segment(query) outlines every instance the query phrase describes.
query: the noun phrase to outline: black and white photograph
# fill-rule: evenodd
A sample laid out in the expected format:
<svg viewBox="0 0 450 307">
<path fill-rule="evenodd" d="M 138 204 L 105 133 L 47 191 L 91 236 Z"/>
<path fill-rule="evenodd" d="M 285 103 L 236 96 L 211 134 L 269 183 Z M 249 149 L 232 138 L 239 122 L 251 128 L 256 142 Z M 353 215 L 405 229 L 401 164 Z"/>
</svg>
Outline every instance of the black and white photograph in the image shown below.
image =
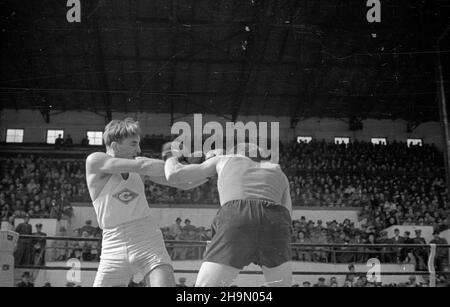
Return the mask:
<svg viewBox="0 0 450 307">
<path fill-rule="evenodd" d="M 0 287 L 163 287 L 164 303 L 202 305 L 218 303 L 277 304 L 302 290 L 290 288 L 345 287 L 369 288 L 415 287 L 450 288 L 450 0 L 0 0 L 1 44 L 0 111 Z"/>
</svg>

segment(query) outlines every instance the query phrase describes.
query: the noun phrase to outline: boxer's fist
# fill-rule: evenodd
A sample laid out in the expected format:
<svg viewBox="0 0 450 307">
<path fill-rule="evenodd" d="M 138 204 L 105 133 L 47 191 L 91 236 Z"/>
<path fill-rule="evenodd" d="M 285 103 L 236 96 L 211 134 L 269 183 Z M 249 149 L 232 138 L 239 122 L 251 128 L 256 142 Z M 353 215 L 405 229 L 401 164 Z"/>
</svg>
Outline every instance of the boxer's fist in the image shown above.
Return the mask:
<svg viewBox="0 0 450 307">
<path fill-rule="evenodd" d="M 170 158 L 172 157 L 176 157 L 178 158 L 182 155 L 180 150 L 179 149 L 179 145 L 181 144 L 174 142 L 166 142 L 162 147 L 162 159 L 165 161 Z"/>
<path fill-rule="evenodd" d="M 214 149 L 216 150 L 211 150 L 207 152 L 205 156 L 205 160 L 207 160 L 216 156 L 224 155 L 223 154 L 224 151 L 221 149 Z"/>
<path fill-rule="evenodd" d="M 204 162 L 205 161 L 205 157 L 203 153 L 204 152 L 199 151 L 191 154 L 191 157 L 186 157 L 186 162 L 190 164 L 200 164 Z"/>
</svg>

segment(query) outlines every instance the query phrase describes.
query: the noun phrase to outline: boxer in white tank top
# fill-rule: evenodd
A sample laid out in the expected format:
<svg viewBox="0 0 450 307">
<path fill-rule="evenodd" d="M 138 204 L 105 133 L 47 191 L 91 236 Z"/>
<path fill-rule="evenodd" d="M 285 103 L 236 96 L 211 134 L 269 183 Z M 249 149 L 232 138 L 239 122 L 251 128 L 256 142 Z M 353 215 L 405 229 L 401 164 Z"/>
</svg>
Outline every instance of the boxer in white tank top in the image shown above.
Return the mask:
<svg viewBox="0 0 450 307">
<path fill-rule="evenodd" d="M 161 231 L 152 219 L 150 210 L 144 192 L 143 176 L 147 176 L 152 181 L 160 184 L 169 185 L 164 174 L 164 162 L 160 160 L 138 157 L 140 153 L 140 131 L 138 123 L 128 117 L 124 120 L 113 120 L 106 126 L 103 138 L 106 146 L 106 153 L 98 152 L 89 155 L 86 161 L 86 175 L 88 188 L 95 210 L 99 226 L 103 230 L 101 259 L 94 283 L 94 287 L 126 286 L 134 274 L 140 273 L 144 276 L 147 286 L 175 286 L 174 276 L 170 258 L 165 247 Z M 171 186 L 183 189 L 193 188 L 207 181 L 203 180 L 198 182 Z"/>
<path fill-rule="evenodd" d="M 211 241 L 210 250 L 205 253 L 205 260 L 202 264 L 196 282 L 196 286 L 229 286 L 243 267 L 256 260 L 262 269 L 268 286 L 292 286 L 292 277 L 290 239 L 292 207 L 289 188 L 289 181 L 278 164 L 251 158 L 248 154 L 251 145 L 260 150 L 255 144 L 239 144 L 241 154 L 223 155 L 218 155 L 212 152 L 206 154 L 207 160 L 201 164 L 184 165 L 178 162 L 178 152 L 166 150 L 163 154 L 166 178 L 170 184 L 180 184 L 184 182 L 203 180 L 218 174 L 218 189 L 221 207 L 213 223 L 213 232 L 216 231 Z M 175 145 L 170 148 L 179 148 Z M 166 149 L 170 147 L 165 145 Z"/>
</svg>

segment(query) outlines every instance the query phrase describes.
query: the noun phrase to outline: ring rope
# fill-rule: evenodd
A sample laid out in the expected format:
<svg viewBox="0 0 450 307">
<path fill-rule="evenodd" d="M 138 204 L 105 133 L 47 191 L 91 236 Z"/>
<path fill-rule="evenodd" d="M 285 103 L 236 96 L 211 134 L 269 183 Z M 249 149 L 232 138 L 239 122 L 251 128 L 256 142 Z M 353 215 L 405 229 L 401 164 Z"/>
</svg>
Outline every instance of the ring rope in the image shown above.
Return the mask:
<svg viewBox="0 0 450 307">
<path fill-rule="evenodd" d="M 393 248 L 398 247 L 403 247 L 414 248 L 425 247 L 430 248 L 430 244 L 356 244 L 334 243 L 291 243 L 291 246 L 298 247 L 355 247 L 378 248 L 389 247 Z M 56 240 L 79 241 L 90 241 L 99 242 L 103 240 L 100 238 L 94 238 L 72 237 L 46 236 L 20 235 L 19 239 L 35 239 Z M 184 244 L 207 245 L 210 241 L 175 240 L 165 240 L 165 244 Z M 450 248 L 450 244 L 440 244 L 435 247 L 442 248 Z"/>
</svg>

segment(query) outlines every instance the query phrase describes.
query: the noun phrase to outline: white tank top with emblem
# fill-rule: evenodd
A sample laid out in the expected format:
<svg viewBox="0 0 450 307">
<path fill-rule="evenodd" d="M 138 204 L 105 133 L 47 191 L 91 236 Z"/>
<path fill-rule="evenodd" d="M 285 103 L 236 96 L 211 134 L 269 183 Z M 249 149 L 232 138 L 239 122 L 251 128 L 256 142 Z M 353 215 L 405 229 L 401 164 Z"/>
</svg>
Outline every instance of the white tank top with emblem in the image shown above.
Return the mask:
<svg viewBox="0 0 450 307">
<path fill-rule="evenodd" d="M 234 155 L 236 156 L 225 156 L 223 166 L 218 175 L 218 188 L 220 203 L 222 205 L 233 200 L 258 199 L 267 200 L 286 207 L 292 213 L 292 207 L 287 205 L 283 200 L 289 193 L 289 182 L 286 176 L 283 172 L 278 164 L 267 162 L 256 162 L 244 156 Z"/>
<path fill-rule="evenodd" d="M 125 181 L 120 174 L 112 174 L 108 181 L 99 195 L 93 203 L 100 229 L 109 229 L 114 228 L 119 225 L 141 219 L 150 215 L 150 211 L 145 194 L 144 184 L 140 176 L 135 173 L 129 173 L 129 176 Z"/>
</svg>

